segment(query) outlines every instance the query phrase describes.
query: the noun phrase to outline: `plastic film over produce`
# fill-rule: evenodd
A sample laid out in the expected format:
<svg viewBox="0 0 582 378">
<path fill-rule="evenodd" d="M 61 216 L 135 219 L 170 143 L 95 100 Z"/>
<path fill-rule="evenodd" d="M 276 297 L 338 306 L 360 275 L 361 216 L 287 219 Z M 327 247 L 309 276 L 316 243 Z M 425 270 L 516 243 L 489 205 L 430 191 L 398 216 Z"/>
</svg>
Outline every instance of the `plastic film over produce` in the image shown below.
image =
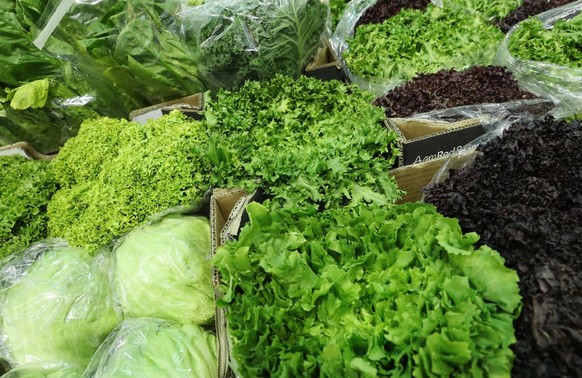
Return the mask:
<svg viewBox="0 0 582 378">
<path fill-rule="evenodd" d="M 512 27 L 506 35 L 495 59 L 495 64 L 506 66 L 511 71 L 521 87 L 537 95 L 550 98 L 556 102 L 556 108 L 550 113 L 557 118 L 568 117 L 582 112 L 582 68 L 574 68 L 546 62 L 521 59 L 512 55 L 509 50 L 511 36 L 520 28 L 521 22 Z M 582 0 L 556 8 L 540 14 L 534 18 L 542 22 L 546 29 L 551 29 L 556 22 L 562 20 L 568 20 L 580 14 L 582 7 Z"/>
</svg>

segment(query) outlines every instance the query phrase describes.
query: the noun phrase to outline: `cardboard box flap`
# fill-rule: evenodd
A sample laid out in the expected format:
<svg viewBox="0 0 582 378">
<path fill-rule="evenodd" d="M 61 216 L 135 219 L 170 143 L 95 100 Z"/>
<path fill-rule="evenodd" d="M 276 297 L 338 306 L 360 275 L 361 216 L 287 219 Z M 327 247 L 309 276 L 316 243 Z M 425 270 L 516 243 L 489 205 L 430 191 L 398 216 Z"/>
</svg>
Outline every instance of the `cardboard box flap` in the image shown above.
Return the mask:
<svg viewBox="0 0 582 378">
<path fill-rule="evenodd" d="M 484 134 L 486 130 L 478 120 L 474 119 L 468 119 L 450 123 L 440 121 L 436 122 L 427 120 L 390 118 L 385 121 L 388 128 L 393 130 L 399 134 L 400 138 L 398 145 L 401 153 L 398 159 L 398 167 L 425 162 L 431 160 L 449 156 L 454 152 L 459 151 L 467 144 Z"/>
<path fill-rule="evenodd" d="M 198 114 L 204 110 L 204 94 L 200 93 L 196 94 L 169 101 L 133 111 L 129 115 L 130 120 L 135 121 L 140 123 L 144 123 L 148 120 L 158 118 L 171 111 L 177 109 L 189 115 L 194 114 Z"/>
<path fill-rule="evenodd" d="M 53 154 L 42 154 L 37 152 L 29 143 L 25 142 L 18 142 L 13 144 L 2 146 L 0 146 L 0 156 L 10 156 L 19 155 L 32 160 L 50 160 L 52 159 L 57 155 Z"/>
</svg>

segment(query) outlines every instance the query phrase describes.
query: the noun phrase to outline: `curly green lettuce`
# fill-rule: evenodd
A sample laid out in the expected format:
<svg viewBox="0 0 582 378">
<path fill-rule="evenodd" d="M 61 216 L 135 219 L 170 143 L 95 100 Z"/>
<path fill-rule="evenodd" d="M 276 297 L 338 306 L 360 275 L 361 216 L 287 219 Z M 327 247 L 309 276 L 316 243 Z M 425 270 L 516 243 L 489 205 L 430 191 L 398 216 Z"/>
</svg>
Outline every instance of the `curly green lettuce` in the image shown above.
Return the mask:
<svg viewBox="0 0 582 378">
<path fill-rule="evenodd" d="M 198 202 L 208 189 L 210 167 L 203 154 L 206 138 L 204 124 L 188 117 L 177 111 L 143 124 L 119 119 L 101 118 L 84 122 L 77 136 L 68 140 L 52 163 L 52 170 L 63 187 L 52 199 L 48 206 L 49 226 L 49 235 L 67 239 L 71 245 L 93 250 L 107 244 L 136 226 L 144 223 L 155 214 L 176 206 L 191 206 Z"/>
<path fill-rule="evenodd" d="M 0 260 L 5 257 L 25 248 L 30 244 L 47 237 L 47 206 L 51 198 L 58 188 L 57 181 L 49 169 L 49 162 L 40 160 L 30 160 L 21 156 L 0 156 Z"/>
<path fill-rule="evenodd" d="M 418 377 L 483 376 L 509 377 L 513 358 L 510 347 L 515 341 L 513 323 L 522 308 L 516 272 L 504 266 L 504 259 L 488 246 L 473 247 L 479 237 L 476 233 L 463 234 L 457 220 L 439 215 L 433 206 L 420 203 L 382 206 L 364 205 L 321 212 L 298 208 L 270 211 L 261 204 L 251 203 L 247 207 L 251 223 L 242 229 L 238 241 L 225 244 L 217 250 L 214 263 L 222 277 L 220 306 L 225 307 L 233 364 L 240 376 L 363 377 L 390 376 Z"/>
</svg>

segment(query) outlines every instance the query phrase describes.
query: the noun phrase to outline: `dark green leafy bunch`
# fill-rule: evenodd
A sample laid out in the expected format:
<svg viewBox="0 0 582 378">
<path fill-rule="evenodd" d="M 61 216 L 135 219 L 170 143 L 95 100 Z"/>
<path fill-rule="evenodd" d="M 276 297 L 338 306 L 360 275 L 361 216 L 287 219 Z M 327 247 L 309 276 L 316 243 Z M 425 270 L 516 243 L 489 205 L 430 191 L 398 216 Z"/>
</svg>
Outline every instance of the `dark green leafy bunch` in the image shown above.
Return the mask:
<svg viewBox="0 0 582 378">
<path fill-rule="evenodd" d="M 398 135 L 382 126 L 383 110 L 372 105 L 373 95 L 338 81 L 323 81 L 302 76 L 298 80 L 279 75 L 267 82 L 247 82 L 238 92 L 222 91 L 206 105 L 205 115 L 211 139 L 208 156 L 215 167 L 211 184 L 221 187 L 242 187 L 251 191 L 260 187 L 271 197 L 274 204 L 282 206 L 304 205 L 325 208 L 352 205 L 362 202 L 388 203 L 401 196 L 392 177 L 387 173 L 392 167 L 398 153 L 396 143 Z"/>
<path fill-rule="evenodd" d="M 45 161 L 33 161 L 20 156 L 2 156 L 0 162 L 0 259 L 19 251 L 34 242 L 47 237 L 47 205 L 51 197 L 57 190 L 58 186 L 56 180 L 49 170 L 49 163 Z"/>
<path fill-rule="evenodd" d="M 218 249 L 214 262 L 222 277 L 220 306 L 225 306 L 233 360 L 240 376 L 335 377 L 448 377 L 452 376 L 473 377 L 489 376 L 509 377 L 513 356 L 510 346 L 515 340 L 512 323 L 519 313 L 521 304 L 515 271 L 506 268 L 499 254 L 488 246 L 473 247 L 479 236 L 474 233 L 463 234 L 456 220 L 439 215 L 433 206 L 420 203 L 387 206 L 365 205 L 320 212 L 296 208 L 271 212 L 263 205 L 252 203 L 247 206 L 251 223 L 242 229 L 238 241 L 225 244 Z"/>
<path fill-rule="evenodd" d="M 36 48 L 32 43 L 33 38 L 22 18 L 16 2 L 3 0 L 0 3 L 0 73 L 0 146 L 20 141 L 27 141 L 42 153 L 60 147 L 67 138 L 75 134 L 80 124 L 84 119 L 101 115 L 122 115 L 126 113 L 119 110 L 119 99 L 107 97 L 108 91 L 103 85 L 93 82 L 87 75 L 80 72 L 69 63 L 63 62 Z"/>
<path fill-rule="evenodd" d="M 110 85 L 115 89 L 114 95 L 121 99 L 128 113 L 133 109 L 204 91 L 205 87 L 197 70 L 197 41 L 182 38 L 179 20 L 177 13 L 185 3 L 179 0 L 164 1 L 158 0 L 149 1 L 135 0 L 105 0 L 97 2 L 76 2 L 62 20 L 45 46 L 45 51 L 71 62 L 89 74 Z M 61 2 L 57 0 L 19 0 L 22 13 L 29 24 L 44 25 L 50 12 L 38 12 L 38 10 L 53 10 Z"/>
<path fill-rule="evenodd" d="M 258 2 L 254 0 L 239 0 L 226 4 L 219 2 L 215 4 L 208 4 L 208 12 L 217 11 L 218 15 L 211 16 L 211 21 L 205 24 L 200 31 L 200 69 L 202 73 L 215 81 L 214 86 L 232 89 L 238 88 L 247 80 L 267 80 L 273 78 L 276 73 L 295 77 L 299 76 L 316 52 L 325 29 L 329 10 L 327 5 L 320 0 L 293 0 Z M 196 30 L 196 24 L 191 28 Z"/>
<path fill-rule="evenodd" d="M 555 23 L 551 29 L 546 29 L 541 21 L 534 18 L 522 21 L 517 28 L 511 34 L 509 40 L 509 52 L 514 56 L 521 59 L 552 63 L 573 68 L 578 68 L 582 67 L 582 45 L 580 42 L 582 39 L 582 13 L 569 20 L 560 20 Z"/>
<path fill-rule="evenodd" d="M 120 119 L 101 118 L 84 122 L 77 136 L 69 139 L 52 163 L 52 170 L 62 186 L 52 199 L 48 208 L 50 237 L 63 237 L 73 246 L 83 247 L 92 250 L 107 244 L 137 225 L 142 224 L 152 216 L 171 207 L 195 205 L 209 188 L 209 165 L 203 154 L 206 144 L 206 134 L 203 124 L 176 111 L 159 119 L 148 121 L 145 125 Z"/>
<path fill-rule="evenodd" d="M 425 10 L 403 9 L 397 14 L 380 24 L 370 24 L 358 26 L 358 31 L 348 43 L 348 50 L 343 53 L 346 64 L 354 75 L 383 82 L 393 82 L 394 86 L 411 79 L 418 74 L 434 73 L 444 69 L 454 68 L 459 70 L 478 65 L 490 65 L 503 38 L 503 33 L 478 14 L 468 15 L 467 13 L 446 8 L 442 9 L 430 4 Z"/>
</svg>

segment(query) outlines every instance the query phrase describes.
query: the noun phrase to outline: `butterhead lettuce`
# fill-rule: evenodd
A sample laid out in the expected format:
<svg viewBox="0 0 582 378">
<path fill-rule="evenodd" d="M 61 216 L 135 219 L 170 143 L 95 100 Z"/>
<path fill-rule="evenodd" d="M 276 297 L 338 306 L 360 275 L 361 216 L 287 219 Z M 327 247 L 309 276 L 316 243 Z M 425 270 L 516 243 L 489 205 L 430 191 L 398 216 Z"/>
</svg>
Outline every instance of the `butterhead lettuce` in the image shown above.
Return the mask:
<svg viewBox="0 0 582 378">
<path fill-rule="evenodd" d="M 166 216 L 159 221 L 135 229 L 120 241 L 115 250 L 114 286 L 125 318 L 152 317 L 171 320 L 181 323 L 208 324 L 214 317 L 214 289 L 212 281 L 210 257 L 210 225 L 206 217 L 172 214 Z"/>
</svg>

